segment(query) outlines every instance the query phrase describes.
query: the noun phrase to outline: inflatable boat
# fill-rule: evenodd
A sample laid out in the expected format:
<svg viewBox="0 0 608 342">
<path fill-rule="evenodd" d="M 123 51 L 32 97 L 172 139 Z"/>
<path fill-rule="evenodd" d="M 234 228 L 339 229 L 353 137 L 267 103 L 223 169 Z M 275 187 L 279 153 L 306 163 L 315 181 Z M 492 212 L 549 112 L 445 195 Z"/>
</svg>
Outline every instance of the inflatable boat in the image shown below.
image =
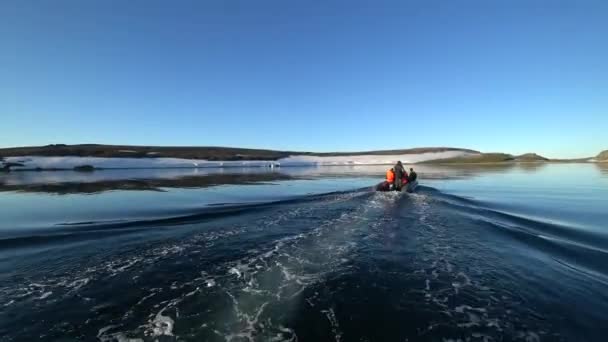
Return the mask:
<svg viewBox="0 0 608 342">
<path fill-rule="evenodd" d="M 391 184 L 386 181 L 384 181 L 376 185 L 375 190 L 378 191 L 398 191 L 392 187 Z M 406 192 L 411 193 L 415 191 L 418 185 L 418 181 L 412 181 L 403 186 L 401 190 Z"/>
</svg>

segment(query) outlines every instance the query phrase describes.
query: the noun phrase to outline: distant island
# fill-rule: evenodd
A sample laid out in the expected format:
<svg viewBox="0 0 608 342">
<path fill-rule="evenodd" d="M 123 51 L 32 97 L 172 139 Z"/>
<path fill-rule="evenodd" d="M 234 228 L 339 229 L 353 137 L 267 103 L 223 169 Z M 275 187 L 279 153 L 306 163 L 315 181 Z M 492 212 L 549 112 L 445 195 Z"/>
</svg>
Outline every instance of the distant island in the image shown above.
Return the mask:
<svg viewBox="0 0 608 342">
<path fill-rule="evenodd" d="M 558 163 L 589 162 L 608 162 L 608 149 L 599 153 L 596 157 L 569 159 L 550 159 L 534 153 L 528 153 L 520 155 L 514 155 L 503 153 L 480 153 L 476 155 L 471 155 L 440 159 L 435 159 L 422 162 L 428 164 L 472 164 L 495 163 L 511 163 L 515 162 L 522 163 L 536 163 L 549 162 Z"/>
<path fill-rule="evenodd" d="M 391 164 L 398 160 L 411 164 L 419 163 L 432 164 L 468 164 L 513 163 L 576 162 L 608 162 L 608 150 L 601 152 L 595 157 L 575 159 L 550 159 L 534 153 L 528 153 L 521 155 L 513 155 L 505 153 L 483 153 L 479 151 L 463 148 L 441 147 L 431 147 L 353 152 L 328 152 L 322 153 L 208 146 L 204 147 L 176 147 L 85 144 L 76 145 L 54 144 L 45 146 L 0 148 L 0 170 L 8 171 L 13 170 L 70 170 L 89 172 L 99 169 L 128 168 L 183 168 L 216 167 L 267 167 L 321 165 L 368 165 Z"/>
</svg>

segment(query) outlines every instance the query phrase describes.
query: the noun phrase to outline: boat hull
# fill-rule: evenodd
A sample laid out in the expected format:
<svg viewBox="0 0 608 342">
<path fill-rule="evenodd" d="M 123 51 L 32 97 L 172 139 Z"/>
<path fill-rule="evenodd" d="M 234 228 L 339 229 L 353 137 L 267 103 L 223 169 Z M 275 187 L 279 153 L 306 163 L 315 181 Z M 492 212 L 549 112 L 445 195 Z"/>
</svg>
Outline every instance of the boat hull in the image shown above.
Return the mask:
<svg viewBox="0 0 608 342">
<path fill-rule="evenodd" d="M 384 192 L 387 191 L 398 191 L 394 189 L 393 189 L 387 181 L 383 181 L 375 186 L 375 190 Z M 418 185 L 418 181 L 412 181 L 403 186 L 401 190 L 406 192 L 411 193 L 415 191 Z"/>
</svg>

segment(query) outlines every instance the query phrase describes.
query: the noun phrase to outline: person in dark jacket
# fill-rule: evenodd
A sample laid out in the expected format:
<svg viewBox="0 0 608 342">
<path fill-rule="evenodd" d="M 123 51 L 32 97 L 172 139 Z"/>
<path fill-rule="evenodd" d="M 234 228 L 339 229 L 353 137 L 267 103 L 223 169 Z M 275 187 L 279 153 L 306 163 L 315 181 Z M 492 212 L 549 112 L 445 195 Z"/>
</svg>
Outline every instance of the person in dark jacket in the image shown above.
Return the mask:
<svg viewBox="0 0 608 342">
<path fill-rule="evenodd" d="M 410 168 L 409 178 L 408 176 L 408 178 L 410 182 L 416 181 L 417 177 L 417 173 L 412 169 L 414 168 Z"/>
<path fill-rule="evenodd" d="M 402 185 L 402 180 L 403 176 L 406 176 L 407 174 L 401 162 L 402 161 L 398 161 L 396 165 L 395 165 L 393 169 L 394 169 L 395 178 L 394 185 L 395 190 L 400 191 L 401 191 Z"/>
</svg>

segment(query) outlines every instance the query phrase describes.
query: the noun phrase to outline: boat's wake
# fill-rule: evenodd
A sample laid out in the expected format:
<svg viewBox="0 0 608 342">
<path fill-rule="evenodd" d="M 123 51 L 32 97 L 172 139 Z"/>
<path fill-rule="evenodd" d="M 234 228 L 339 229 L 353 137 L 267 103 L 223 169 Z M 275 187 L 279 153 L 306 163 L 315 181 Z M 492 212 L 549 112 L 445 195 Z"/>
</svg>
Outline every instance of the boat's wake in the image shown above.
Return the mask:
<svg viewBox="0 0 608 342">
<path fill-rule="evenodd" d="M 565 306 L 593 295 L 593 300 L 606 305 L 608 299 L 602 290 L 607 271 L 600 262 L 605 256 L 596 236 L 573 235 L 568 228 L 495 210 L 484 203 L 439 192 L 432 188 L 420 186 L 417 193 L 375 192 L 368 188 L 264 203 L 213 206 L 146 220 L 67 223 L 45 236 L 19 236 L 0 242 L 0 251 L 32 249 L 32 255 L 67 242 L 92 251 L 85 257 L 62 250 L 61 258 L 50 258 L 41 269 L 24 261 L 19 273 L 4 277 L 0 295 L 0 332 L 9 340 L 35 338 L 97 338 L 102 341 L 158 340 L 254 341 L 448 339 L 492 340 L 507 337 L 512 340 L 560 339 L 559 333 L 568 334 L 569 330 L 558 326 L 551 307 Z M 569 287 L 569 301 L 558 302 L 564 287 L 545 288 L 552 277 L 559 275 Z M 601 311 L 586 315 L 587 323 L 602 320 Z M 28 326 L 24 331 L 10 331 L 11 326 Z M 579 271 L 588 276 L 587 284 L 580 279 Z M 534 274 L 538 267 L 544 267 L 544 273 Z M 547 259 L 561 261 L 547 266 Z M 24 325 L 22 319 L 38 323 Z M 28 312 L 25 318 L 17 312 Z"/>
</svg>

